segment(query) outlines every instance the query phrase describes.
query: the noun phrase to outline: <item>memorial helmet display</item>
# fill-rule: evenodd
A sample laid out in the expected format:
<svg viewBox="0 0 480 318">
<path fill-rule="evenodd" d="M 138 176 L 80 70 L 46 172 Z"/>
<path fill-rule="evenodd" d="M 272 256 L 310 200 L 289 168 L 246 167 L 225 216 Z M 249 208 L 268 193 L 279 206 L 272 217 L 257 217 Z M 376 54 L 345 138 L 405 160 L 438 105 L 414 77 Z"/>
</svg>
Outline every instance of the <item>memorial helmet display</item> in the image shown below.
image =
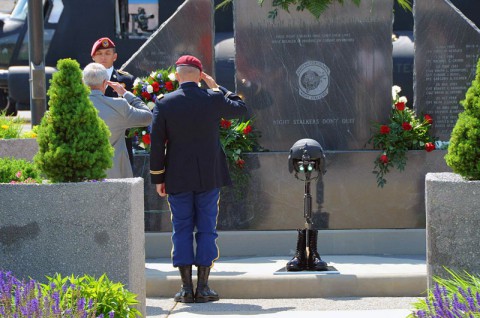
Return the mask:
<svg viewBox="0 0 480 318">
<path fill-rule="evenodd" d="M 325 167 L 325 157 L 322 146 L 315 140 L 311 139 L 301 139 L 294 143 L 290 150 L 290 153 L 288 159 L 288 167 L 290 173 L 297 172 L 307 172 L 318 171 L 323 174 L 326 172 Z"/>
</svg>

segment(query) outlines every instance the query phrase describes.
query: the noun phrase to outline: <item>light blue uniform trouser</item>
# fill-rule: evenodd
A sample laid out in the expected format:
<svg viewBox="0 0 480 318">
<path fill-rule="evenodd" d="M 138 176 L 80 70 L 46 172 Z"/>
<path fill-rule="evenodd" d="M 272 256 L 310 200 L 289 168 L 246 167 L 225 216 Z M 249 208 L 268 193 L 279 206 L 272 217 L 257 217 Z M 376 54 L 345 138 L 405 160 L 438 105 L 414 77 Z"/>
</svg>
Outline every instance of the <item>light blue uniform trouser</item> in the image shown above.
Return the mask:
<svg viewBox="0 0 480 318">
<path fill-rule="evenodd" d="M 220 189 L 217 188 L 212 190 L 200 192 L 184 192 L 167 195 L 172 215 L 173 233 L 172 237 L 173 249 L 172 258 L 174 267 L 187 265 L 206 266 L 211 267 L 213 263 L 219 256 L 219 252 L 216 243 L 217 234 L 216 227 L 218 212 L 218 205 Z M 195 228 L 196 251 L 194 254 L 193 239 L 193 234 Z"/>
</svg>

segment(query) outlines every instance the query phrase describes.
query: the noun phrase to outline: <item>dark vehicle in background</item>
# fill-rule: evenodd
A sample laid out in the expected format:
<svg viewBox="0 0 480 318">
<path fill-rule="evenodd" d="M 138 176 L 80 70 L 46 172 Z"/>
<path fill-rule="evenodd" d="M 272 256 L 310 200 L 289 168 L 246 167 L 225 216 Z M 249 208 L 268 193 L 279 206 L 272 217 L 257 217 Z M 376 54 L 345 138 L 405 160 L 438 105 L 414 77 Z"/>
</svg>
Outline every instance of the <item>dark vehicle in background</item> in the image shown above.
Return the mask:
<svg viewBox="0 0 480 318">
<path fill-rule="evenodd" d="M 47 82 L 58 60 L 66 57 L 75 59 L 83 66 L 92 61 L 90 54 L 91 46 L 98 38 L 106 36 L 112 39 L 117 46 L 118 58 L 116 63 L 117 67 L 121 66 L 146 40 L 160 24 L 166 20 L 178 7 L 184 1 L 180 0 L 149 0 L 139 1 L 117 0 L 43 0 L 44 29 L 44 47 Z M 10 15 L 3 15 L 0 21 L 0 110 L 7 108 L 10 113 L 19 110 L 29 109 L 29 82 L 27 8 L 28 0 L 18 0 Z"/>
</svg>

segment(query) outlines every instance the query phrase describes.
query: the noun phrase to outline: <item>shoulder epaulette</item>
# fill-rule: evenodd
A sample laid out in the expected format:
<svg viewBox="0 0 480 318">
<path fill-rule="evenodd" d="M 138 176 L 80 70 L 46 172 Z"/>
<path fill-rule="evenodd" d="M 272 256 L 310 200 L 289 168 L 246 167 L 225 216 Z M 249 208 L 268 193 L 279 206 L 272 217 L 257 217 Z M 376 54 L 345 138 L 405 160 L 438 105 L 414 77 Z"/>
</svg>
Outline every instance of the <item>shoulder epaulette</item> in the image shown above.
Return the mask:
<svg viewBox="0 0 480 318">
<path fill-rule="evenodd" d="M 164 94 L 159 94 L 161 95 L 158 95 L 156 99 L 158 100 L 164 98 Z"/>
<path fill-rule="evenodd" d="M 123 75 L 126 75 L 131 76 L 131 74 L 125 71 L 121 70 L 117 70 L 117 72 Z"/>
</svg>

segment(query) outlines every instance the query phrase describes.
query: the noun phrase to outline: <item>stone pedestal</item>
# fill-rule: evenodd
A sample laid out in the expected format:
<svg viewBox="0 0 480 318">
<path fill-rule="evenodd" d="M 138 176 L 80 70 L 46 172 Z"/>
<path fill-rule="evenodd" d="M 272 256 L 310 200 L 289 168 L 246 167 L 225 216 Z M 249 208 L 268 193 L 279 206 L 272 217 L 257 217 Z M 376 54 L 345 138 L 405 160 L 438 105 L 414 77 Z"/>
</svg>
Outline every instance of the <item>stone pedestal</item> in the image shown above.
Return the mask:
<svg viewBox="0 0 480 318">
<path fill-rule="evenodd" d="M 4 270 L 10 270 L 19 278 L 32 278 L 42 282 L 46 281 L 46 277 L 56 274 L 81 276 L 87 273 L 98 278 L 105 272 L 112 281 L 121 282 L 129 290 L 138 295 L 139 304 L 138 308 L 145 317 L 145 264 L 143 208 L 143 181 L 140 177 L 129 179 L 113 179 L 102 182 L 43 184 L 0 184 L 0 267 Z"/>
<path fill-rule="evenodd" d="M 444 269 L 446 267 L 460 273 L 466 271 L 471 274 L 480 274 L 480 252 L 477 245 L 480 240 L 480 213 L 480 202 L 477 197 L 480 192 L 480 181 L 467 181 L 457 174 L 451 173 L 428 173 L 426 177 L 426 208 L 427 260 L 428 287 L 433 287 L 433 276 L 450 277 Z"/>
</svg>

